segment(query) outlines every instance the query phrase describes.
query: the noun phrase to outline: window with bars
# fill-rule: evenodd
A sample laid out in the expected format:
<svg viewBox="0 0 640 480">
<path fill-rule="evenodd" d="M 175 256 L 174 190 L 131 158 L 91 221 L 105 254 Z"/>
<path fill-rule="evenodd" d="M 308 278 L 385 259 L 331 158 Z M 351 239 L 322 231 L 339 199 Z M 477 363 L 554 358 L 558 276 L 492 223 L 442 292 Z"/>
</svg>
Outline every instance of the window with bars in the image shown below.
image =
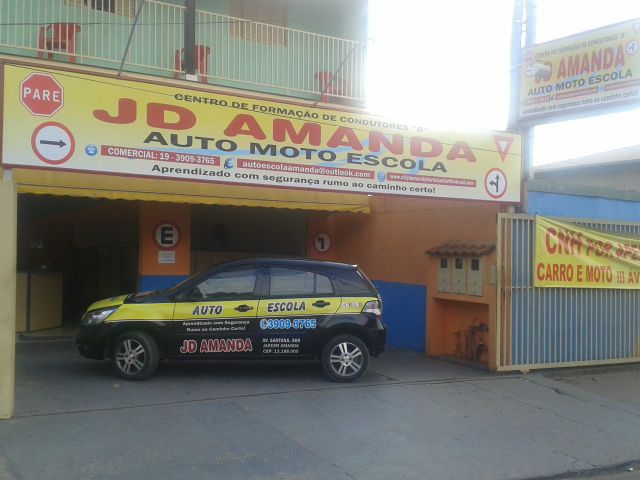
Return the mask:
<svg viewBox="0 0 640 480">
<path fill-rule="evenodd" d="M 87 7 L 92 10 L 115 14 L 123 16 L 134 17 L 136 10 L 136 0 L 65 0 L 65 4 L 80 7 Z"/>
<path fill-rule="evenodd" d="M 89 6 L 93 9 L 113 13 L 115 13 L 116 9 L 116 0 L 84 0 L 85 5 Z"/>
<path fill-rule="evenodd" d="M 230 7 L 230 15 L 248 21 L 235 23 L 230 27 L 233 34 L 248 40 L 268 44 L 275 44 L 286 46 L 287 42 L 286 34 L 284 29 L 278 27 L 286 27 L 287 21 L 286 0 L 231 0 Z"/>
</svg>

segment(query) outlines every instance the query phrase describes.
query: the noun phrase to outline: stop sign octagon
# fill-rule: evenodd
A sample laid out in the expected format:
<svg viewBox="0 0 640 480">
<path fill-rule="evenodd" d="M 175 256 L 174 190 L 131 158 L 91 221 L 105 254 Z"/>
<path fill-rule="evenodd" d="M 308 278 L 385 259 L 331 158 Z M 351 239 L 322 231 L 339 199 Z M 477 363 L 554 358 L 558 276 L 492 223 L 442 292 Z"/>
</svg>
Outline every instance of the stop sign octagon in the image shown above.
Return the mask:
<svg viewBox="0 0 640 480">
<path fill-rule="evenodd" d="M 20 101 L 32 115 L 39 116 L 52 116 L 64 106 L 64 95 L 63 88 L 52 75 L 40 73 L 32 73 L 20 83 Z"/>
</svg>

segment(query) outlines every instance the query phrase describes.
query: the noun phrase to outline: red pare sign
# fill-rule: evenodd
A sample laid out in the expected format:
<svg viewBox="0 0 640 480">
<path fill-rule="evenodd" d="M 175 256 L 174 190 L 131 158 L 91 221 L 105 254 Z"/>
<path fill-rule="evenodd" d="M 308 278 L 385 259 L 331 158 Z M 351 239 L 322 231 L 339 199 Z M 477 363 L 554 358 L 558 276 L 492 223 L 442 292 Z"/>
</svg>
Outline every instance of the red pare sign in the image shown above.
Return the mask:
<svg viewBox="0 0 640 480">
<path fill-rule="evenodd" d="M 37 73 L 33 73 L 20 83 L 20 101 L 32 115 L 39 116 L 52 116 L 64 106 L 64 93 L 62 87 L 53 76 L 47 74 Z"/>
</svg>

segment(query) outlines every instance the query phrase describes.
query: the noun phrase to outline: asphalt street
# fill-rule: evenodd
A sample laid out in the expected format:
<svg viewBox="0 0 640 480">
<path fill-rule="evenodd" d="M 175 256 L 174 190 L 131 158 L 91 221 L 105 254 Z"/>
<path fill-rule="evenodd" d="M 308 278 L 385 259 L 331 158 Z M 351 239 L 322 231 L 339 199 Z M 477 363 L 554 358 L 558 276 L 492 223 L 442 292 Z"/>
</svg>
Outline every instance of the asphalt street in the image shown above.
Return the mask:
<svg viewBox="0 0 640 480">
<path fill-rule="evenodd" d="M 373 361 L 369 373 L 355 384 L 328 383 L 317 365 L 299 364 L 259 365 L 163 363 L 154 379 L 143 382 L 123 382 L 112 377 L 106 363 L 81 359 L 71 341 L 32 341 L 17 343 L 16 418 L 0 423 L 0 478 L 10 480 L 37 479 L 304 479 L 500 479 L 600 477 L 626 479 L 637 472 L 626 471 L 640 459 L 640 367 L 631 367 L 508 375 L 498 375 L 422 356 L 414 352 L 393 350 Z"/>
</svg>

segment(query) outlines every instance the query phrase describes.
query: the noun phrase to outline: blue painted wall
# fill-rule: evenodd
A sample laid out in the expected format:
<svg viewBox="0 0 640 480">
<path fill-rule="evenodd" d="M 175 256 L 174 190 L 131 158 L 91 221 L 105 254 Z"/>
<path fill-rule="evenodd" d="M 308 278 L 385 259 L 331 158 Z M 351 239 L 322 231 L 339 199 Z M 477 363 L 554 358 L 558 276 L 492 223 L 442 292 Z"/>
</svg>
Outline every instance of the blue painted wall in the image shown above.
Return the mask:
<svg viewBox="0 0 640 480">
<path fill-rule="evenodd" d="M 381 296 L 383 304 L 383 320 L 388 328 L 388 339 L 387 344 L 391 346 L 405 348 L 421 352 L 425 351 L 426 298 L 426 288 L 421 285 L 406 284 L 391 282 L 373 281 Z"/>
<path fill-rule="evenodd" d="M 139 284 L 138 289 L 140 292 L 157 290 L 171 287 L 175 285 L 183 280 L 187 278 L 187 276 L 176 276 L 158 275 L 156 276 L 141 276 L 139 279 Z"/>
<path fill-rule="evenodd" d="M 527 213 L 531 215 L 543 215 L 563 217 L 585 218 L 597 220 L 626 221 L 635 221 L 640 222 L 640 202 L 608 199 L 603 198 L 553 193 L 529 191 L 528 196 Z"/>
</svg>

